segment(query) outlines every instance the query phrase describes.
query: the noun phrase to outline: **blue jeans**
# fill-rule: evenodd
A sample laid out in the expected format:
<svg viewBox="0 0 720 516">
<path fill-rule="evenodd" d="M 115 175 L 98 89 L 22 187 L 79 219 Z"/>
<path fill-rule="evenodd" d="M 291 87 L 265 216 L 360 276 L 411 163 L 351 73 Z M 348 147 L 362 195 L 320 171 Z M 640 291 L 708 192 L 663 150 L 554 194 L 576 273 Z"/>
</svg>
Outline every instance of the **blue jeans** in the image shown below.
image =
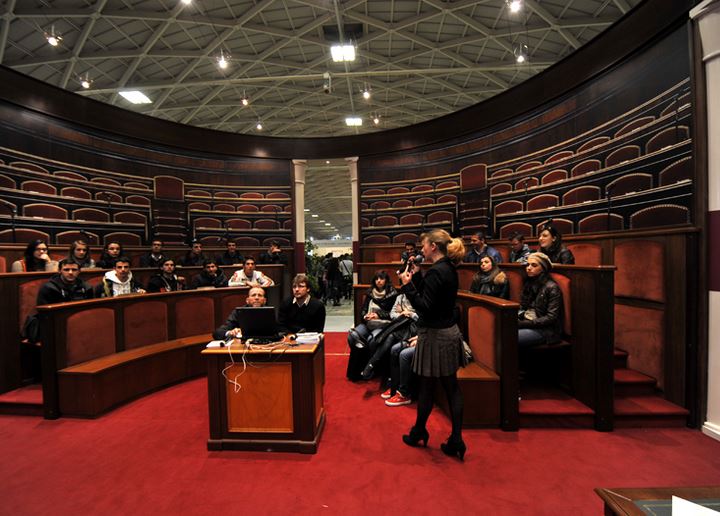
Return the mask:
<svg viewBox="0 0 720 516">
<path fill-rule="evenodd" d="M 392 346 L 391 351 L 391 380 L 390 387 L 393 392 L 399 392 L 406 397 L 410 397 L 410 383 L 412 371 L 412 363 L 416 347 L 409 347 L 406 342 L 401 342 Z"/>
<path fill-rule="evenodd" d="M 523 328 L 518 330 L 518 345 L 519 349 L 523 349 L 531 347 L 540 345 L 545 343 L 545 338 L 541 332 L 537 330 L 527 328 Z"/>
<path fill-rule="evenodd" d="M 351 348 L 355 346 L 357 342 L 361 342 L 363 347 L 367 347 L 370 340 L 380 332 L 383 328 L 376 329 L 371 331 L 363 322 L 349 331 L 348 336 L 348 344 Z"/>
</svg>

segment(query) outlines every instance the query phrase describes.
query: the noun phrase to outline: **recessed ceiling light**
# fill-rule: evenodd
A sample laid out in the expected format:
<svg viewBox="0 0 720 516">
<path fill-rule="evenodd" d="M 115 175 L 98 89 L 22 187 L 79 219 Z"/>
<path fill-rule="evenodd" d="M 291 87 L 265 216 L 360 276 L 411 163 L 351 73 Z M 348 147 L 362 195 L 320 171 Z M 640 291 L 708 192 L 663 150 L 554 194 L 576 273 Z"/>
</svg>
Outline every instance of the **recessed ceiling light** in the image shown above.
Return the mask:
<svg viewBox="0 0 720 516">
<path fill-rule="evenodd" d="M 130 102 L 134 104 L 148 104 L 152 103 L 152 100 L 148 98 L 145 94 L 139 91 L 135 90 L 130 90 L 128 91 L 120 91 L 119 94 L 123 97 Z"/>
<path fill-rule="evenodd" d="M 379 116 L 375 116 L 373 119 L 373 123 L 376 125 L 379 125 L 380 121 L 380 120 Z"/>
<path fill-rule="evenodd" d="M 261 131 L 263 128 L 263 126 L 261 122 L 259 120 L 256 125 L 256 129 L 259 131 Z"/>
<path fill-rule="evenodd" d="M 355 49 L 354 45 L 336 45 L 331 45 L 331 55 L 334 62 L 347 62 L 355 60 Z"/>
<path fill-rule="evenodd" d="M 312 214 L 311 217 L 317 218 L 319 216 L 316 214 Z"/>
<path fill-rule="evenodd" d="M 230 56 L 231 55 L 227 54 L 221 49 L 220 55 L 217 59 L 217 63 L 219 68 L 223 69 L 223 70 L 228 68 Z"/>
<path fill-rule="evenodd" d="M 331 224 L 330 223 L 326 223 L 323 225 L 327 226 L 331 226 Z"/>
<path fill-rule="evenodd" d="M 369 98 L 370 100 L 371 95 L 370 91 L 366 89 L 367 90 L 364 90 L 362 94 L 364 99 L 368 100 Z"/>
<path fill-rule="evenodd" d="M 188 5 L 192 4 L 192 0 L 181 0 L 184 5 Z"/>
<path fill-rule="evenodd" d="M 353 127 L 362 126 L 362 118 L 360 117 L 346 117 L 345 121 L 347 126 Z"/>
<path fill-rule="evenodd" d="M 50 31 L 45 33 L 45 37 L 47 41 L 51 46 L 56 47 L 59 45 L 63 38 L 60 34 L 55 32 L 54 25 L 52 25 Z"/>
<path fill-rule="evenodd" d="M 92 81 L 90 80 L 88 75 L 85 76 L 80 78 L 80 83 L 81 87 L 85 89 L 89 89 L 91 87 Z"/>
<path fill-rule="evenodd" d="M 309 212 L 310 210 L 306 208 L 305 207 L 304 212 Z"/>
</svg>

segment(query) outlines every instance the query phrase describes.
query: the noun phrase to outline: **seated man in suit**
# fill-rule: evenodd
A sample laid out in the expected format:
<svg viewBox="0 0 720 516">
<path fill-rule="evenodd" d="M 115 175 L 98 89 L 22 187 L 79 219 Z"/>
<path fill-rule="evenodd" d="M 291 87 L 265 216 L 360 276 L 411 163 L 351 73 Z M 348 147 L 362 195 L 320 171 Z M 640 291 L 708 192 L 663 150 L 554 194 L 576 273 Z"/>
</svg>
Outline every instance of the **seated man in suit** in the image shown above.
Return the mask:
<svg viewBox="0 0 720 516">
<path fill-rule="evenodd" d="M 229 316 L 224 324 L 218 328 L 213 333 L 213 338 L 222 340 L 230 336 L 237 338 L 242 336 L 242 331 L 238 324 L 238 318 L 237 309 L 234 309 Z M 251 307 L 261 307 L 265 306 L 267 301 L 264 290 L 260 287 L 254 287 L 249 290 L 246 300 L 246 306 Z"/>
<path fill-rule="evenodd" d="M 162 252 L 163 242 L 158 238 L 152 240 L 150 252 L 141 256 L 140 259 L 140 268 L 159 268 L 166 258 Z"/>
<path fill-rule="evenodd" d="M 130 259 L 124 256 L 115 259 L 113 269 L 105 273 L 104 277 L 95 290 L 95 298 L 112 297 L 136 293 L 143 294 L 146 292 L 141 284 L 133 278 L 130 268 Z"/>
<path fill-rule="evenodd" d="M 324 304 L 317 299 L 312 298 L 309 292 L 307 277 L 303 274 L 297 274 L 292 281 L 292 287 L 293 295 L 282 302 L 279 307 L 278 321 L 280 326 L 279 331 L 283 333 L 296 333 L 304 331 L 311 332 L 323 332 L 324 328 L 326 313 Z"/>
<path fill-rule="evenodd" d="M 41 305 L 89 299 L 93 298 L 93 292 L 92 288 L 79 278 L 80 267 L 77 261 L 73 257 L 69 257 L 59 261 L 59 273 L 51 277 L 49 281 L 42 285 L 38 292 L 37 301 L 37 305 Z"/>
<path fill-rule="evenodd" d="M 251 256 L 246 256 L 243 263 L 243 269 L 236 271 L 230 279 L 228 284 L 232 287 L 241 286 L 255 286 L 268 287 L 274 285 L 274 281 L 260 271 L 255 269 L 255 259 Z"/>
</svg>

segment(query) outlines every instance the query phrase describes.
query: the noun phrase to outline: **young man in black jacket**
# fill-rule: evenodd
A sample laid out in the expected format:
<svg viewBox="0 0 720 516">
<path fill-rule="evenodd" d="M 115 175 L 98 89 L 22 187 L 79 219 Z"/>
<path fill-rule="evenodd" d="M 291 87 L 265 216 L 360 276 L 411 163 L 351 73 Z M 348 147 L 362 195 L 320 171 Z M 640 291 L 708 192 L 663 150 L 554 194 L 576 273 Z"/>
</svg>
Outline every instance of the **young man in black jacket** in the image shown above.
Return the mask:
<svg viewBox="0 0 720 516">
<path fill-rule="evenodd" d="M 55 275 L 39 289 L 37 300 L 37 305 L 42 305 L 89 299 L 93 298 L 93 292 L 92 288 L 79 278 L 80 267 L 77 261 L 73 257 L 69 257 L 59 261 L 59 273 Z"/>
<path fill-rule="evenodd" d="M 314 332 L 323 332 L 324 328 L 326 313 L 324 304 L 320 301 L 311 297 L 309 291 L 307 277 L 303 274 L 299 274 L 294 277 L 292 284 L 293 295 L 282 302 L 279 307 L 279 312 L 278 319 L 280 332 L 285 333 L 296 333 L 301 331 Z"/>
</svg>

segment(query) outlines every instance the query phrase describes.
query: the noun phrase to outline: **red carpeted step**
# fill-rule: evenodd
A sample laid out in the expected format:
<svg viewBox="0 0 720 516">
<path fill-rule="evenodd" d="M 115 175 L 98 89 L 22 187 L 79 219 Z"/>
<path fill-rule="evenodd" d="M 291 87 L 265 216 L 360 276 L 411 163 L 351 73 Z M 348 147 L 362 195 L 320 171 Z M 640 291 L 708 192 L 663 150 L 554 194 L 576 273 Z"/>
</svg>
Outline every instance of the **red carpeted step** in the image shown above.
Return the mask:
<svg viewBox="0 0 720 516">
<path fill-rule="evenodd" d="M 616 399 L 614 404 L 615 422 L 615 427 L 654 427 L 677 426 L 685 426 L 689 414 L 688 410 L 658 396 L 633 396 Z"/>
<path fill-rule="evenodd" d="M 614 368 L 617 369 L 623 368 L 627 368 L 627 364 L 628 352 L 617 348 L 614 348 Z"/>
<path fill-rule="evenodd" d="M 521 399 L 519 404 L 520 424 L 521 428 L 538 428 L 547 427 L 570 428 L 592 428 L 594 421 L 594 411 L 576 399 L 569 397 L 565 398 Z"/>
<path fill-rule="evenodd" d="M 624 397 L 633 396 L 652 395 L 656 393 L 656 379 L 632 369 L 624 368 L 614 369 L 615 399 Z"/>
<path fill-rule="evenodd" d="M 43 416 L 43 405 L 42 386 L 39 384 L 33 384 L 28 386 L 23 387 L 1 394 L 0 395 L 0 414 Z"/>
</svg>

